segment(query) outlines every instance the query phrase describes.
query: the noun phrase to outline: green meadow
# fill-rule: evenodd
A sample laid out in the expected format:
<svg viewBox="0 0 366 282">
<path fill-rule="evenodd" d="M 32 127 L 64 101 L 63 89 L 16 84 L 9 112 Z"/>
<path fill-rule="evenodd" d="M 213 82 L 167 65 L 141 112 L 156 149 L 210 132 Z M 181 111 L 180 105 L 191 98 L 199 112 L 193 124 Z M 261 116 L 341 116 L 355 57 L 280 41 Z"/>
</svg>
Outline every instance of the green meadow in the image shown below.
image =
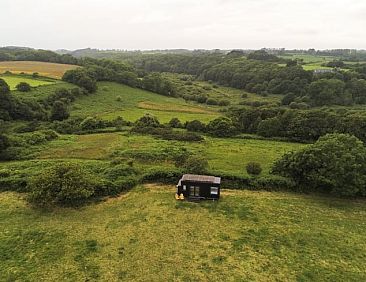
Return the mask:
<svg viewBox="0 0 366 282">
<path fill-rule="evenodd" d="M 25 82 L 29 84 L 31 87 L 35 87 L 47 85 L 51 85 L 56 83 L 56 80 L 48 79 L 38 79 L 40 78 L 35 79 L 30 77 L 31 76 L 11 75 L 0 75 L 0 78 L 6 81 L 9 86 L 10 86 L 11 90 L 15 90 L 17 85 L 21 82 Z"/>
<path fill-rule="evenodd" d="M 112 119 L 121 116 L 127 120 L 132 121 L 136 120 L 145 114 L 149 113 L 155 115 L 161 122 L 168 122 L 172 117 L 177 117 L 184 121 L 197 119 L 206 122 L 215 118 L 221 115 L 218 111 L 218 107 L 201 106 L 195 103 L 189 103 L 180 98 L 169 97 L 155 94 L 151 92 L 115 83 L 106 82 L 98 83 L 98 89 L 96 93 L 79 98 L 73 105 L 71 111 L 72 116 L 95 116 L 106 119 Z"/>
<path fill-rule="evenodd" d="M 25 195 L 7 192 L 0 193 L 0 281 L 7 281 L 364 281 L 366 277 L 365 265 L 366 255 L 366 228 L 364 221 L 366 214 L 366 202 L 277 192 L 224 191 L 220 202 L 191 203 L 177 202 L 174 198 L 174 188 L 170 186 L 148 185 L 136 187 L 126 194 L 78 209 L 58 209 L 48 212 L 32 209 L 25 201 Z"/>
</svg>

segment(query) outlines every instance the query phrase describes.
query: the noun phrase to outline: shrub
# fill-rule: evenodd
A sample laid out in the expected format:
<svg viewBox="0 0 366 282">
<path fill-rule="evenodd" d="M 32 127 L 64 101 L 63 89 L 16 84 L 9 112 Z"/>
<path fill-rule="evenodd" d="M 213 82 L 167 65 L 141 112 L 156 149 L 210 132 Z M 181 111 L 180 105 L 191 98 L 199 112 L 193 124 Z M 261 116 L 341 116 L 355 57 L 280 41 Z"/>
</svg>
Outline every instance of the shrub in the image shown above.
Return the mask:
<svg viewBox="0 0 366 282">
<path fill-rule="evenodd" d="M 262 171 L 261 165 L 259 163 L 255 162 L 249 162 L 246 166 L 246 170 L 248 174 L 253 175 L 259 175 Z"/>
<path fill-rule="evenodd" d="M 211 105 L 218 105 L 218 101 L 217 100 L 212 98 L 208 98 L 206 102 L 206 104 Z"/>
<path fill-rule="evenodd" d="M 124 178 L 130 176 L 134 176 L 138 174 L 138 171 L 134 168 L 133 167 L 126 164 L 118 164 L 108 169 L 107 169 L 104 174 L 107 179 L 113 181 L 118 180 L 116 179 Z"/>
<path fill-rule="evenodd" d="M 16 89 L 19 91 L 23 92 L 27 92 L 31 91 L 31 87 L 28 83 L 24 82 L 20 82 L 17 86 L 16 84 Z"/>
<path fill-rule="evenodd" d="M 172 118 L 169 122 L 169 126 L 173 128 L 182 128 L 183 126 L 181 122 L 178 118 Z"/>
<path fill-rule="evenodd" d="M 228 137 L 232 136 L 236 134 L 236 128 L 234 127 L 231 119 L 224 117 L 219 117 L 209 122 L 208 126 L 207 127 L 208 132 L 213 135 L 219 137 Z"/>
<path fill-rule="evenodd" d="M 55 121 L 56 120 L 61 121 L 67 119 L 69 116 L 69 111 L 67 105 L 61 101 L 56 101 L 53 105 L 51 111 L 51 120 Z"/>
<path fill-rule="evenodd" d="M 202 174 L 207 173 L 208 167 L 208 162 L 205 158 L 198 156 L 189 156 L 182 164 L 182 166 L 181 166 L 185 173 Z"/>
<path fill-rule="evenodd" d="M 185 126 L 188 131 L 199 132 L 204 132 L 206 129 L 206 125 L 200 121 L 198 120 L 192 120 L 194 121 L 190 121 L 186 122 Z"/>
<path fill-rule="evenodd" d="M 80 126 L 81 130 L 89 132 L 91 132 L 97 129 L 105 128 L 106 126 L 103 120 L 100 119 L 95 117 L 86 117 L 80 124 Z"/>
<path fill-rule="evenodd" d="M 136 121 L 135 126 L 140 127 L 159 127 L 160 125 L 160 123 L 156 117 L 152 115 L 148 114 L 146 114 L 138 120 Z"/>
<path fill-rule="evenodd" d="M 230 101 L 228 100 L 220 100 L 218 104 L 220 106 L 229 106 L 230 105 Z"/>
<path fill-rule="evenodd" d="M 38 72 L 34 72 L 32 75 L 33 78 L 38 78 L 39 77 L 39 73 Z"/>
<path fill-rule="evenodd" d="M 179 169 L 170 169 L 166 168 L 162 169 L 160 168 L 158 169 L 152 169 L 146 172 L 141 178 L 141 182 L 145 183 L 148 182 L 156 182 L 163 183 L 176 184 L 178 180 L 181 176 L 183 172 Z"/>
<path fill-rule="evenodd" d="M 98 187 L 98 181 L 95 177 L 84 170 L 79 165 L 68 163 L 62 163 L 64 164 L 59 164 L 42 172 L 38 175 L 31 178 L 29 185 L 30 190 L 29 201 L 39 207 L 63 206 L 74 206 L 82 204 L 92 198 L 96 191 L 96 187 Z"/>
</svg>

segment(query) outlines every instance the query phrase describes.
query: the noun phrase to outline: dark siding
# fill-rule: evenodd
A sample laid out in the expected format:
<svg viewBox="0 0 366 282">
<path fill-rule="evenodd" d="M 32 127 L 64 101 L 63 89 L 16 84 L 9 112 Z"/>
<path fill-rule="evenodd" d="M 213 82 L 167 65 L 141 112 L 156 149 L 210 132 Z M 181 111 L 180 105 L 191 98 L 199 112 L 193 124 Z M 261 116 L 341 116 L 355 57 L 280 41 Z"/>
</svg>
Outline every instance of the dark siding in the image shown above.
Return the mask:
<svg viewBox="0 0 366 282">
<path fill-rule="evenodd" d="M 178 188 L 178 192 L 179 196 L 182 192 L 185 198 L 194 198 L 215 199 L 219 199 L 220 195 L 220 185 L 217 184 L 207 183 L 194 182 L 182 181 L 180 186 Z M 196 193 L 191 193 L 194 195 L 190 195 L 191 187 L 191 186 L 196 187 L 199 187 L 199 195 L 198 197 Z M 218 189 L 218 193 L 217 195 L 211 194 L 211 187 L 217 187 Z M 182 190 L 184 185 L 186 185 L 186 191 Z M 195 188 L 195 192 L 197 192 L 196 188 Z"/>
</svg>

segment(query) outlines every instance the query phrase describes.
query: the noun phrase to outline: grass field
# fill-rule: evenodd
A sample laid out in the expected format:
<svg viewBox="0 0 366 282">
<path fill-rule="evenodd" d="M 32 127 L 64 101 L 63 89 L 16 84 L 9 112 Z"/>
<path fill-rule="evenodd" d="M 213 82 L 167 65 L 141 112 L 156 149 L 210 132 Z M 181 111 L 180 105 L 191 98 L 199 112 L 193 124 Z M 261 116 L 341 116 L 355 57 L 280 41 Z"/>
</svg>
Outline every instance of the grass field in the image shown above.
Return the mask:
<svg viewBox="0 0 366 282">
<path fill-rule="evenodd" d="M 107 119 L 112 119 L 120 115 L 127 120 L 134 121 L 147 113 L 153 114 L 158 117 L 160 121 L 165 122 L 169 121 L 172 117 L 178 117 L 182 121 L 198 119 L 204 122 L 211 120 L 221 115 L 218 111 L 218 107 L 201 106 L 193 103 L 187 103 L 182 99 L 172 98 L 135 88 L 115 83 L 106 82 L 98 83 L 98 89 L 97 93 L 88 96 L 84 96 L 76 100 L 73 104 L 71 114 L 74 116 L 96 116 Z"/>
<path fill-rule="evenodd" d="M 23 61 L 7 61 L 5 62 L 0 62 L 0 73 L 5 73 L 3 72 L 9 71 L 13 73 L 21 73 L 23 72 L 27 74 L 32 74 L 36 72 L 42 76 L 60 79 L 66 71 L 77 68 L 79 66 L 72 65 L 60 64 L 43 62 Z"/>
<path fill-rule="evenodd" d="M 51 80 L 41 79 L 39 78 L 35 79 L 28 77 L 24 77 L 16 75 L 0 75 L 0 78 L 6 81 L 6 82 L 10 87 L 11 90 L 15 90 L 17 85 L 21 82 L 25 82 L 29 84 L 31 87 L 35 87 L 47 85 L 51 85 L 57 83 L 57 81 L 55 80 Z"/>
<path fill-rule="evenodd" d="M 137 187 L 125 195 L 79 209 L 57 209 L 51 212 L 44 212 L 33 209 L 26 204 L 23 195 L 8 192 L 0 194 L 0 281 L 202 281 L 366 281 L 366 272 L 364 266 L 366 258 L 366 226 L 363 221 L 366 215 L 366 202 L 285 193 L 238 191 L 223 191 L 221 200 L 217 203 L 207 202 L 199 204 L 174 201 L 174 187 L 149 185 L 142 187 Z"/>
<path fill-rule="evenodd" d="M 195 142 L 191 143 L 185 142 L 156 139 L 151 136 L 134 135 L 127 133 L 106 133 L 77 136 L 63 136 L 58 140 L 48 143 L 46 148 L 42 147 L 38 149 L 37 158 L 44 159 L 67 159 L 98 160 L 106 160 L 110 159 L 112 154 L 116 153 L 123 156 L 140 156 L 141 160 L 137 159 L 137 164 L 148 167 L 157 164 L 161 167 L 174 165 L 168 158 L 170 154 L 182 148 L 186 148 L 190 152 L 206 157 L 209 162 L 210 170 L 217 173 L 222 172 L 230 173 L 238 175 L 246 175 L 245 167 L 248 162 L 255 161 L 259 162 L 262 166 L 264 175 L 268 175 L 272 163 L 286 152 L 298 150 L 306 145 L 296 143 L 271 141 L 261 140 L 224 139 L 207 137 L 205 142 Z M 154 156 L 159 156 L 159 160 L 155 160 L 151 157 L 150 162 L 143 156 Z M 164 156 L 167 156 L 167 161 L 164 160 Z"/>
</svg>

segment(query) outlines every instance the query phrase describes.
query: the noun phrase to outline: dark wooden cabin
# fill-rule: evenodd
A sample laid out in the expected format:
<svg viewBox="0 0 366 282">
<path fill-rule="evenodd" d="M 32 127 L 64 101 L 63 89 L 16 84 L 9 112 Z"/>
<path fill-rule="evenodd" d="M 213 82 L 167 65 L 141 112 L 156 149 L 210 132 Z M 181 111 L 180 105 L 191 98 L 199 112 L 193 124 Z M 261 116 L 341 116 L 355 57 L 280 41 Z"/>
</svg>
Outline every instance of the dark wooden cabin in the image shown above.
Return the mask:
<svg viewBox="0 0 366 282">
<path fill-rule="evenodd" d="M 177 185 L 177 196 L 183 194 L 184 198 L 189 199 L 196 200 L 203 199 L 218 200 L 220 196 L 220 192 L 221 178 L 213 176 L 199 175 L 185 174 L 179 181 Z"/>
</svg>

